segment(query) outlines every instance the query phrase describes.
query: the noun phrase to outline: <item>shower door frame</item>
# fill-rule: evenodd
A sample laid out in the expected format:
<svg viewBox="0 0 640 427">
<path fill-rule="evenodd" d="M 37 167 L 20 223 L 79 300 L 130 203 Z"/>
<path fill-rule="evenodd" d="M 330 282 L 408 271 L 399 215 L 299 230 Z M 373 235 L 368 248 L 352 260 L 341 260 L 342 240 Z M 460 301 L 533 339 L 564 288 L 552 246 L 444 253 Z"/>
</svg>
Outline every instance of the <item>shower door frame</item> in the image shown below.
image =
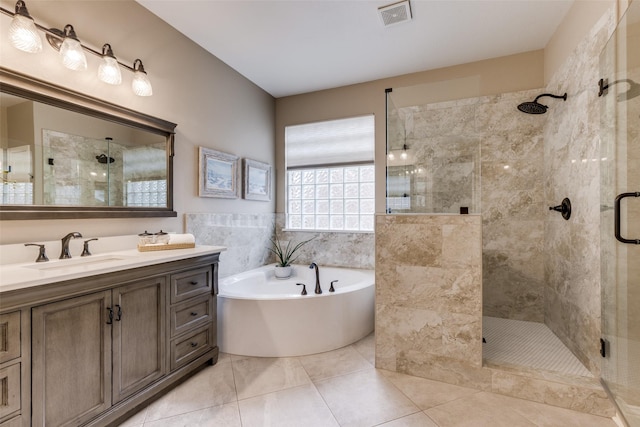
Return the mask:
<svg viewBox="0 0 640 427">
<path fill-rule="evenodd" d="M 640 82 L 640 22 L 640 1 L 633 1 L 623 16 L 600 56 L 601 82 L 599 82 L 601 99 L 600 191 L 601 245 L 602 331 L 601 349 L 602 361 L 602 381 L 629 425 L 633 427 L 640 426 L 640 376 L 636 367 L 640 364 L 640 243 L 640 144 L 640 94 L 632 94 L 633 82 Z"/>
</svg>

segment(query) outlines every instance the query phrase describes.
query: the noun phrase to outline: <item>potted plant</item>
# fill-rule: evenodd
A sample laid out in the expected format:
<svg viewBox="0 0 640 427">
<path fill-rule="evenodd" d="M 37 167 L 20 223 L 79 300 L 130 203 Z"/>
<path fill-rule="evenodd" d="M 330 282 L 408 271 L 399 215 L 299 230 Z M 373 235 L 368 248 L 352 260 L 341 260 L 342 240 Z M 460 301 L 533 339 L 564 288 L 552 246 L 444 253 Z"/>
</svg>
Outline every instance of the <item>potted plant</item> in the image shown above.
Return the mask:
<svg viewBox="0 0 640 427">
<path fill-rule="evenodd" d="M 314 239 L 315 237 L 298 243 L 294 245 L 292 241 L 288 241 L 285 246 L 280 240 L 276 232 L 275 238 L 271 238 L 272 247 L 268 248 L 276 257 L 276 265 L 274 270 L 276 278 L 283 279 L 290 277 L 292 272 L 292 265 L 299 255 L 297 252 L 300 248 L 310 241 Z"/>
</svg>

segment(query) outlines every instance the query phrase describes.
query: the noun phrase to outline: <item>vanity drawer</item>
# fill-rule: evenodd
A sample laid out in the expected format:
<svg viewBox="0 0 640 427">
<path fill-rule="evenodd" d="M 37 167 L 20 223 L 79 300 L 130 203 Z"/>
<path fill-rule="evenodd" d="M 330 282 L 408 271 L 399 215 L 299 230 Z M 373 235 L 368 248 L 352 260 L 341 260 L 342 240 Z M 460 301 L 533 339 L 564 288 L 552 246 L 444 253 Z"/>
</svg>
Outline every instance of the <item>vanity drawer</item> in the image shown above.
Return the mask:
<svg viewBox="0 0 640 427">
<path fill-rule="evenodd" d="M 212 287 L 211 272 L 211 267 L 204 267 L 206 268 L 195 269 L 171 275 L 171 303 L 180 302 L 198 295 L 205 294 L 211 294 Z"/>
<path fill-rule="evenodd" d="M 172 342 L 171 349 L 171 371 L 183 365 L 205 353 L 213 347 L 214 335 L 213 325 L 209 323 L 206 327 L 198 329 L 191 333 Z"/>
<path fill-rule="evenodd" d="M 2 363 L 20 357 L 21 353 L 20 346 L 21 327 L 20 318 L 20 312 L 17 311 L 0 315 L 0 363 Z"/>
<path fill-rule="evenodd" d="M 21 372 L 20 370 L 21 364 L 17 363 L 1 369 L 0 370 L 0 421 L 4 421 L 10 417 L 19 414 L 21 407 L 21 402 L 20 398 L 21 392 L 21 385 L 20 378 Z"/>
<path fill-rule="evenodd" d="M 171 336 L 172 338 L 191 329 L 211 323 L 214 314 L 213 305 L 213 298 L 209 295 L 192 300 L 188 300 L 171 307 Z"/>
</svg>

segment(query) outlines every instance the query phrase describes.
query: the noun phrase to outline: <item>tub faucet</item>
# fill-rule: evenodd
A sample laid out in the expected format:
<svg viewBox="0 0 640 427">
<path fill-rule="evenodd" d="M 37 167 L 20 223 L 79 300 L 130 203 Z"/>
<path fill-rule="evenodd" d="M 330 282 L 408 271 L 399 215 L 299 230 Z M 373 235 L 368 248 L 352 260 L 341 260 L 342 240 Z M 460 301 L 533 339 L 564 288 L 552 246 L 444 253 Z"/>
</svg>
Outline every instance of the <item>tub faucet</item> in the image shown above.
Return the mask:
<svg viewBox="0 0 640 427">
<path fill-rule="evenodd" d="M 319 274 L 319 270 L 318 265 L 314 262 L 312 262 L 309 267 L 310 269 L 315 268 L 316 281 L 315 290 L 315 294 L 322 294 L 322 290 L 320 286 Z"/>
<path fill-rule="evenodd" d="M 70 239 L 75 238 L 82 238 L 82 235 L 78 232 L 71 232 L 65 236 L 61 239 L 62 243 L 62 247 L 61 254 L 59 259 L 67 259 L 72 258 L 72 257 L 69 250 L 69 243 Z"/>
</svg>

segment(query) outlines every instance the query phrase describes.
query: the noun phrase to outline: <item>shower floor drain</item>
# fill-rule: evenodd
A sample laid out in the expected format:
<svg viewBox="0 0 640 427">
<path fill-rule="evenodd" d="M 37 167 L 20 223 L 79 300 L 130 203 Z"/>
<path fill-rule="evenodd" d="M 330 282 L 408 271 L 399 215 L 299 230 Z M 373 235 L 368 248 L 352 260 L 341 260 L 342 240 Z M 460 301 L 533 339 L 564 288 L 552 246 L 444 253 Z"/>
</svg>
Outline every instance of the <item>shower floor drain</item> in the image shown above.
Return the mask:
<svg viewBox="0 0 640 427">
<path fill-rule="evenodd" d="M 593 376 L 548 327 L 542 323 L 487 317 L 483 317 L 483 335 L 487 342 L 483 344 L 483 358 L 488 361 L 497 364 L 501 363 L 579 376 L 593 377 Z"/>
</svg>

